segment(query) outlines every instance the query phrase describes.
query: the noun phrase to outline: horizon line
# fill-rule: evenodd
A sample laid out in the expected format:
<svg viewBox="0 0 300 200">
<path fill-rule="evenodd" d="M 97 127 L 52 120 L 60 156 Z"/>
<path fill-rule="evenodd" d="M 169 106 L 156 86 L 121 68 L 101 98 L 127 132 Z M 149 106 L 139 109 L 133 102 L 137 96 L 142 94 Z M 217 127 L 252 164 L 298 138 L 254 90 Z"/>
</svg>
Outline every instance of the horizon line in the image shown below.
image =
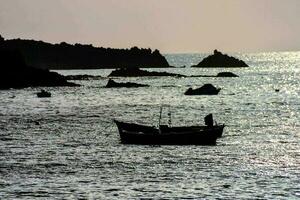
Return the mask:
<svg viewBox="0 0 300 200">
<path fill-rule="evenodd" d="M 59 41 L 53 42 L 39 39 L 27 38 L 6 38 L 1 34 L 0 34 L 4 39 L 5 40 L 18 40 L 16 39 L 25 40 L 31 40 L 39 42 L 43 42 L 51 44 L 59 44 L 64 42 L 71 45 L 79 44 L 84 45 L 91 45 L 95 48 L 102 48 L 121 49 L 129 49 L 135 47 L 137 47 L 141 49 L 146 49 L 157 50 L 162 54 L 166 55 L 171 54 L 207 54 L 211 53 L 216 49 L 224 53 L 237 54 L 246 54 L 265 53 L 277 53 L 281 52 L 282 53 L 294 52 L 298 52 L 300 51 L 300 47 L 298 50 L 286 50 L 288 49 L 282 50 L 257 50 L 251 51 L 253 50 L 247 51 L 226 51 L 215 48 L 211 50 L 206 52 L 200 51 L 191 51 L 181 52 L 173 51 L 175 52 L 162 51 L 161 49 L 157 48 L 143 47 L 135 45 L 133 45 L 129 47 L 113 47 L 99 46 L 94 43 L 88 43 L 74 42 L 76 43 L 63 41 L 57 42 Z"/>
</svg>

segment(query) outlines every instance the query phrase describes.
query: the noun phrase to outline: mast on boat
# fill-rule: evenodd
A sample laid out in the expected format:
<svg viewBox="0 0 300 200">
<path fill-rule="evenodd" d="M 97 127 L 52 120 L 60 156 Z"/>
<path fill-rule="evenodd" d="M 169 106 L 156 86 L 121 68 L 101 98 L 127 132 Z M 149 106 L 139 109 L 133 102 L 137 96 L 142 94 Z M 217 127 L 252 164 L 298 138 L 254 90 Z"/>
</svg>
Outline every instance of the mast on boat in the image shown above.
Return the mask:
<svg viewBox="0 0 300 200">
<path fill-rule="evenodd" d="M 163 106 L 160 107 L 160 112 L 158 124 L 158 126 L 159 128 L 161 124 L 161 120 L 162 114 Z"/>
<path fill-rule="evenodd" d="M 168 115 L 169 119 L 168 124 L 170 128 L 172 124 L 171 117 L 171 107 L 169 105 L 169 110 Z"/>
<path fill-rule="evenodd" d="M 158 124 L 158 128 L 159 126 L 160 128 L 162 117 L 163 106 L 160 107 L 160 112 Z M 169 106 L 168 119 L 169 117 L 168 122 L 169 127 L 170 127 L 172 123 L 171 118 L 171 111 Z"/>
</svg>

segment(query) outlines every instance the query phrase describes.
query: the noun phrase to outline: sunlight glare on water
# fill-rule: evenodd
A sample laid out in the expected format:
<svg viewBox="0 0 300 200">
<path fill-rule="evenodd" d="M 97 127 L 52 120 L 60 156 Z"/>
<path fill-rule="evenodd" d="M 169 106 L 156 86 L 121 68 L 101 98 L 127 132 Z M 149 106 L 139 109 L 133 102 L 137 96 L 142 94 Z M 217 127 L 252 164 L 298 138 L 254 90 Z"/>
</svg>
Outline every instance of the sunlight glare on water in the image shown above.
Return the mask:
<svg viewBox="0 0 300 200">
<path fill-rule="evenodd" d="M 53 93 L 50 99 L 38 99 L 35 94 L 41 88 L 29 88 L 18 90 L 0 91 L 0 199 L 139 199 L 143 198 L 164 199 L 184 198 L 225 199 L 300 199 L 300 150 L 299 146 L 300 128 L 300 103 L 299 99 L 300 65 L 300 52 L 282 52 L 280 53 L 258 53 L 233 55 L 249 63 L 250 68 L 223 69 L 219 68 L 209 69 L 189 68 L 190 65 L 198 63 L 206 54 L 171 54 L 166 56 L 172 66 L 187 66 L 187 68 L 149 69 L 155 71 L 166 71 L 188 75 L 214 75 L 222 71 L 230 71 L 239 75 L 238 78 L 193 77 L 189 78 L 157 77 L 125 78 L 116 78 L 121 82 L 128 81 L 152 85 L 147 88 L 118 88 L 110 89 L 104 87 L 108 79 L 104 78 L 98 80 L 76 81 L 81 87 L 69 88 L 65 87 L 45 88 Z M 212 112 L 217 122 L 226 124 L 224 135 L 215 146 L 142 146 L 120 144 L 118 132 L 111 119 L 117 118 L 121 120 L 156 125 L 158 120 L 160 104 L 170 105 L 172 113 L 172 123 L 178 125 L 203 124 L 203 116 Z M 208 82 L 222 89 L 218 96 L 184 96 L 183 94 L 188 87 L 198 87 Z M 71 70 L 58 72 L 62 74 L 86 74 L 107 76 L 111 70 Z M 167 116 L 164 112 L 164 122 L 167 123 Z"/>
</svg>

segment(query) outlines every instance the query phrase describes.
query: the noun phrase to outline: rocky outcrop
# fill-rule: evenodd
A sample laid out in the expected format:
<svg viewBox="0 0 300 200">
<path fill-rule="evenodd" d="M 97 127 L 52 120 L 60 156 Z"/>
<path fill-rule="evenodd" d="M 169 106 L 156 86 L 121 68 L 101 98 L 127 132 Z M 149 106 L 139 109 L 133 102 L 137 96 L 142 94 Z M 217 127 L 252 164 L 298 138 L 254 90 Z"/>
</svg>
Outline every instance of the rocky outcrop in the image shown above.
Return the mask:
<svg viewBox="0 0 300 200">
<path fill-rule="evenodd" d="M 233 73 L 229 72 L 221 72 L 216 75 L 192 75 L 187 77 L 216 77 L 214 78 L 223 77 L 239 77 L 239 76 Z"/>
<path fill-rule="evenodd" d="M 53 44 L 41 41 L 18 39 L 13 39 L 11 40 L 6 40 L 3 42 L 6 47 L 14 50 L 18 50 L 23 55 L 25 60 L 28 65 L 38 68 L 51 69 L 92 69 L 133 67 L 148 68 L 159 68 L 170 67 L 165 57 L 157 50 L 146 49 L 144 48 L 133 47 L 129 49 L 115 49 L 111 48 L 95 47 L 91 45 L 77 44 L 74 45 L 63 42 L 59 44 Z"/>
<path fill-rule="evenodd" d="M 201 87 L 196 89 L 189 88 L 184 94 L 187 95 L 217 95 L 220 91 L 222 89 L 214 87 L 212 84 L 206 84 Z"/>
<path fill-rule="evenodd" d="M 134 83 L 130 82 L 120 83 L 113 81 L 115 80 L 109 79 L 107 85 L 104 87 L 109 88 L 113 88 L 124 87 L 128 88 L 137 87 L 149 87 L 149 85 Z"/>
<path fill-rule="evenodd" d="M 216 77 L 239 77 L 239 76 L 231 72 L 222 72 L 218 73 Z"/>
<path fill-rule="evenodd" d="M 42 98 L 47 98 L 51 97 L 51 93 L 42 89 L 41 91 L 37 93 L 37 97 Z"/>
<path fill-rule="evenodd" d="M 0 45 L 0 89 L 21 88 L 29 87 L 46 86 L 46 87 L 51 86 L 78 86 L 77 84 L 68 82 L 65 77 L 55 72 L 50 72 L 49 70 L 39 69 L 34 68 L 26 65 L 24 60 L 20 53 L 21 52 L 9 50 Z"/>
<path fill-rule="evenodd" d="M 69 75 L 65 76 L 67 80 L 96 80 L 104 78 L 101 76 L 97 76 L 84 74 L 82 75 Z"/>
<path fill-rule="evenodd" d="M 222 53 L 217 50 L 214 50 L 214 54 L 212 55 L 210 55 L 202 60 L 201 62 L 196 65 L 192 66 L 193 67 L 206 67 L 221 68 L 240 67 L 248 67 L 248 65 L 243 61 L 228 55 Z"/>
<path fill-rule="evenodd" d="M 117 69 L 111 72 L 108 76 L 111 77 L 134 77 L 151 76 L 165 76 L 182 77 L 186 77 L 186 76 L 178 74 L 171 73 L 165 72 L 151 72 L 144 70 L 142 70 L 138 68 L 120 68 L 122 69 Z"/>
</svg>

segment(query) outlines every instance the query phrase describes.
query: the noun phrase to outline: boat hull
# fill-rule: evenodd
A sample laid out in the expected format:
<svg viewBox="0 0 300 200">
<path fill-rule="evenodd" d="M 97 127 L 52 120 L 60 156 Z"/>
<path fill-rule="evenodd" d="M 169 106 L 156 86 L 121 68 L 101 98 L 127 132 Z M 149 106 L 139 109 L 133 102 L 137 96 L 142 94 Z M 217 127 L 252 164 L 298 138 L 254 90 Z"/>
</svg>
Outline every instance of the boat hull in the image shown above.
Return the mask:
<svg viewBox="0 0 300 200">
<path fill-rule="evenodd" d="M 204 126 L 182 127 L 169 127 L 163 126 L 159 129 L 154 127 L 127 123 L 116 121 L 115 122 L 118 128 L 122 144 L 131 144 L 154 145 L 215 145 L 217 140 L 222 134 L 224 127 L 224 125 L 209 127 Z"/>
</svg>

